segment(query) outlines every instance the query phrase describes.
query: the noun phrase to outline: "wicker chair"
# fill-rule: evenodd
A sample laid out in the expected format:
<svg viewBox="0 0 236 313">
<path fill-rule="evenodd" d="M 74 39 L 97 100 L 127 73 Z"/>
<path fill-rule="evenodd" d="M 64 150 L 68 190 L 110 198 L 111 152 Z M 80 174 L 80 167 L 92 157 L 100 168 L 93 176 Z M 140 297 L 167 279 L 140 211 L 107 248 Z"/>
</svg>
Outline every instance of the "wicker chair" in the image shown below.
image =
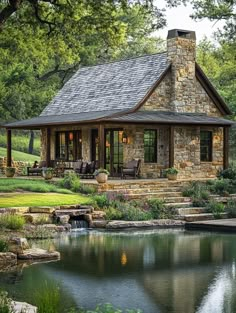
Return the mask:
<svg viewBox="0 0 236 313">
<path fill-rule="evenodd" d="M 141 164 L 141 160 L 140 159 L 136 160 L 134 159 L 130 161 L 126 164 L 126 167 L 122 167 L 121 170 L 121 178 L 125 179 L 127 177 L 125 176 L 130 176 L 134 178 L 138 178 L 140 171 Z"/>
</svg>

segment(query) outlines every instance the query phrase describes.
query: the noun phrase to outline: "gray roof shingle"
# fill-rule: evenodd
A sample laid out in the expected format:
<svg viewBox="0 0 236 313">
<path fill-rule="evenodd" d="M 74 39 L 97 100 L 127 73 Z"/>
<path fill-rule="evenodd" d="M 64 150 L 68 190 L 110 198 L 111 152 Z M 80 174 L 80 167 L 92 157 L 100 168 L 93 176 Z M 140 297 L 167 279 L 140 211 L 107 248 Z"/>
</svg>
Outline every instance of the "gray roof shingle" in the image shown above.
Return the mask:
<svg viewBox="0 0 236 313">
<path fill-rule="evenodd" d="M 40 116 L 72 114 L 87 112 L 110 110 L 122 110 L 131 109 L 141 101 L 150 89 L 163 73 L 169 65 L 166 53 L 159 53 L 120 61 L 111 63 L 87 67 L 83 67 L 68 81 L 51 102 L 43 111 Z"/>
</svg>

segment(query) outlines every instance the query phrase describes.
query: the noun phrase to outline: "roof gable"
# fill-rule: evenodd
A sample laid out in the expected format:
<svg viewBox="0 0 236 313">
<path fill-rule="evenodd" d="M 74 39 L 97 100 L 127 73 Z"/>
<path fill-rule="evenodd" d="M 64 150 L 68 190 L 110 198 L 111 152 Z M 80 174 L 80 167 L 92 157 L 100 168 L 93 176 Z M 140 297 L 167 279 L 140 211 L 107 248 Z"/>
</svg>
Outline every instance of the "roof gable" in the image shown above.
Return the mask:
<svg viewBox="0 0 236 313">
<path fill-rule="evenodd" d="M 157 82 L 169 65 L 166 53 L 148 55 L 121 61 L 88 67 L 81 68 L 64 86 L 58 93 L 49 105 L 42 111 L 41 116 L 58 115 L 109 110 L 128 110 L 134 108 L 146 95 L 152 86 Z"/>
</svg>

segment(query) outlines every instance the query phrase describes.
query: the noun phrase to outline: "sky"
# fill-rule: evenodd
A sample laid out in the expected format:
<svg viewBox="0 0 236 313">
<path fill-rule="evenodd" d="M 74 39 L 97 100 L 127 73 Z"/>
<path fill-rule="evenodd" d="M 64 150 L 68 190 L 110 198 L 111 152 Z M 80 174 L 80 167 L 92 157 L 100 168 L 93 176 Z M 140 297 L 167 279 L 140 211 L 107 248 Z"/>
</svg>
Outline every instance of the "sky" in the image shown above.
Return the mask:
<svg viewBox="0 0 236 313">
<path fill-rule="evenodd" d="M 193 11 L 191 5 L 185 6 L 182 5 L 176 8 L 166 9 L 166 14 L 167 26 L 161 30 L 156 32 L 156 35 L 166 39 L 168 30 L 178 28 L 176 29 L 192 30 L 196 32 L 197 41 L 201 40 L 205 36 L 210 39 L 214 39 L 212 38 L 213 32 L 216 32 L 218 28 L 223 28 L 223 22 L 219 22 L 215 24 L 215 22 L 211 22 L 207 19 L 204 19 L 197 22 L 189 17 Z M 165 0 L 156 0 L 156 5 L 157 3 L 158 8 L 165 8 Z"/>
</svg>

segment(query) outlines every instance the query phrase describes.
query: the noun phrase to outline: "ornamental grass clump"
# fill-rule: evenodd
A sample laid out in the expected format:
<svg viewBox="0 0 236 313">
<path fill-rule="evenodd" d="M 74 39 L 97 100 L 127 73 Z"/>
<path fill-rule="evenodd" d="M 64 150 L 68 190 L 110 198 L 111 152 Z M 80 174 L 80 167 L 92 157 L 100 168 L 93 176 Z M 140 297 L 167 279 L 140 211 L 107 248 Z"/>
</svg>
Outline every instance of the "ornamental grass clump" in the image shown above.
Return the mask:
<svg viewBox="0 0 236 313">
<path fill-rule="evenodd" d="M 61 311 L 60 308 L 60 290 L 59 286 L 51 282 L 50 283 L 46 281 L 42 287 L 35 293 L 35 302 L 38 309 L 38 313 L 57 313 Z"/>
<path fill-rule="evenodd" d="M 227 196 L 230 194 L 234 193 L 236 190 L 236 182 L 229 179 L 221 179 L 213 181 L 210 185 L 209 188 L 209 189 L 212 193 L 217 194 L 223 196 Z"/>
<path fill-rule="evenodd" d="M 197 207 L 201 207 L 206 206 L 210 196 L 210 195 L 208 188 L 210 187 L 203 183 L 195 181 L 194 181 L 189 184 L 189 185 L 185 187 L 182 193 L 183 196 L 186 197 L 190 197 L 192 200 L 193 206 Z"/>
<path fill-rule="evenodd" d="M 14 230 L 21 230 L 25 224 L 26 223 L 24 217 L 14 214 L 5 213 L 0 215 L 0 228 L 4 228 Z"/>
<path fill-rule="evenodd" d="M 174 208 L 166 207 L 163 200 L 159 199 L 149 199 L 147 202 L 148 209 L 152 217 L 152 219 L 166 219 L 173 218 L 176 214 L 176 212 Z"/>
<path fill-rule="evenodd" d="M 15 309 L 14 311 L 13 307 L 11 300 L 8 297 L 8 293 L 4 291 L 0 291 L 0 312 L 3 313 L 15 313 Z"/>
<path fill-rule="evenodd" d="M 236 199 L 230 199 L 227 203 L 225 207 L 225 210 L 229 216 L 229 217 L 234 218 L 236 218 Z"/>
<path fill-rule="evenodd" d="M 66 173 L 64 177 L 59 183 L 59 185 L 63 188 L 65 188 L 73 191 L 74 192 L 78 192 L 80 190 L 81 186 L 80 179 L 75 173 L 71 172 L 67 173 Z"/>
</svg>

